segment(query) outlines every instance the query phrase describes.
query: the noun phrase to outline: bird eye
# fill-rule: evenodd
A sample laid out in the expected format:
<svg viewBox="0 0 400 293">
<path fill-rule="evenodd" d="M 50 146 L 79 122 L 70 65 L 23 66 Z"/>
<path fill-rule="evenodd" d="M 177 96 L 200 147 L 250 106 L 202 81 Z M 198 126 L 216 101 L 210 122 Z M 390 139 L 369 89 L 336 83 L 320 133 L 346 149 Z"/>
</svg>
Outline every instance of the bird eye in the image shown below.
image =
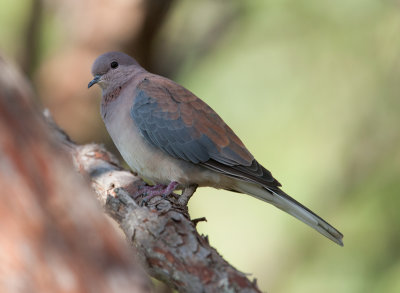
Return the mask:
<svg viewBox="0 0 400 293">
<path fill-rule="evenodd" d="M 119 62 L 114 61 L 113 62 L 112 61 L 110 65 L 112 69 L 113 69 L 117 68 L 119 64 L 117 63 Z"/>
</svg>

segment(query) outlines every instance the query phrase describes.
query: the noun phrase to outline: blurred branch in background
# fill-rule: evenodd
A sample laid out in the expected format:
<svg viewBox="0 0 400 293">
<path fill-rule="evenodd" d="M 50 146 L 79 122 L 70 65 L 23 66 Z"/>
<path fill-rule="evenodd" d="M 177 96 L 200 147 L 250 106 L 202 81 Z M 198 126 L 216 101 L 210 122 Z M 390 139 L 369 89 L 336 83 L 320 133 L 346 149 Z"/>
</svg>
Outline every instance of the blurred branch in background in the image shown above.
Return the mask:
<svg viewBox="0 0 400 293">
<path fill-rule="evenodd" d="M 41 37 L 41 26 L 43 15 L 43 0 L 33 0 L 31 4 L 31 8 L 24 34 L 26 36 L 23 38 L 24 42 L 21 47 L 20 58 L 20 64 L 23 71 L 31 79 L 39 56 L 39 44 Z"/>
<path fill-rule="evenodd" d="M 154 64 L 152 59 L 153 57 L 153 47 L 154 39 L 167 18 L 170 8 L 175 1 L 173 0 L 166 0 L 162 1 L 156 0 L 147 0 L 142 3 L 143 19 L 140 30 L 138 30 L 136 35 L 132 36 L 124 41 L 122 46 L 127 54 L 134 56 L 137 61 L 145 68 L 150 68 Z"/>
<path fill-rule="evenodd" d="M 170 78 L 177 76 L 180 71 L 185 67 L 190 67 L 194 68 L 202 62 L 205 57 L 219 45 L 234 26 L 241 22 L 241 16 L 245 9 L 244 5 L 239 1 L 229 1 L 225 0 L 217 1 L 209 0 L 192 2 L 176 0 L 174 6 L 159 33 L 154 40 L 152 48 L 152 63 L 148 70 Z"/>
</svg>

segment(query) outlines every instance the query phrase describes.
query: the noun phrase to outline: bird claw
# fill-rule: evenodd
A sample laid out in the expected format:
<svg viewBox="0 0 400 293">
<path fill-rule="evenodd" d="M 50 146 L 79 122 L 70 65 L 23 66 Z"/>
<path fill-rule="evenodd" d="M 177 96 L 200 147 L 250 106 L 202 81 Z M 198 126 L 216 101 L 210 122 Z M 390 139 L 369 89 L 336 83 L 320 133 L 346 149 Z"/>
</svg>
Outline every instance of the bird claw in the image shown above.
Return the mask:
<svg viewBox="0 0 400 293">
<path fill-rule="evenodd" d="M 145 205 L 148 201 L 149 200 L 142 199 L 139 205 L 141 207 L 145 206 Z"/>
<path fill-rule="evenodd" d="M 134 198 L 136 199 L 140 196 L 142 196 L 142 200 L 140 204 L 140 207 L 144 205 L 154 197 L 156 196 L 160 196 L 165 199 L 167 196 L 172 195 L 175 197 L 179 197 L 179 195 L 173 192 L 177 187 L 178 183 L 174 181 L 173 181 L 167 186 L 160 184 L 159 184 L 152 186 L 141 186 L 142 188 L 140 189 L 145 189 L 145 191 L 139 192 L 140 188 L 138 191 L 135 195 Z"/>
</svg>

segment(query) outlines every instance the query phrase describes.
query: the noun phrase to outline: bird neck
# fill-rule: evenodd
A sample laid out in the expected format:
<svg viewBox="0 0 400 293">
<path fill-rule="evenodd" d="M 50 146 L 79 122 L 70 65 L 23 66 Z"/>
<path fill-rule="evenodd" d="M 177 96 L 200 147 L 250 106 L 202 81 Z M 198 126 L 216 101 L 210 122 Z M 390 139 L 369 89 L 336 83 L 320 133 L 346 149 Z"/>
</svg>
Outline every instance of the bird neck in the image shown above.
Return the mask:
<svg viewBox="0 0 400 293">
<path fill-rule="evenodd" d="M 121 91 L 126 87 L 131 87 L 135 85 L 137 81 L 142 79 L 142 76 L 148 74 L 146 70 L 139 66 L 133 66 L 128 69 L 121 72 L 118 76 L 114 76 L 114 79 L 105 81 L 107 86 L 103 88 L 103 92 L 101 106 L 101 112 L 104 119 L 107 114 L 107 109 L 113 105 L 115 100 L 119 99 Z"/>
</svg>

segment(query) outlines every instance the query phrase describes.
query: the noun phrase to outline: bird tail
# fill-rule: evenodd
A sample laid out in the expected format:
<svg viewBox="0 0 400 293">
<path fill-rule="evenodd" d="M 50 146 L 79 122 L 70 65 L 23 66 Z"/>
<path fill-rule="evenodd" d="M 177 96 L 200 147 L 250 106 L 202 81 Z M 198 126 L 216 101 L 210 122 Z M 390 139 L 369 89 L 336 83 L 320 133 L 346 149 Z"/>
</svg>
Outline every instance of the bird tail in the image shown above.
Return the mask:
<svg viewBox="0 0 400 293">
<path fill-rule="evenodd" d="M 241 181 L 235 189 L 240 192 L 248 194 L 269 203 L 290 214 L 316 230 L 323 235 L 343 247 L 343 235 L 336 229 L 320 217 L 278 188 L 273 188 L 265 187 L 255 184 Z"/>
</svg>

